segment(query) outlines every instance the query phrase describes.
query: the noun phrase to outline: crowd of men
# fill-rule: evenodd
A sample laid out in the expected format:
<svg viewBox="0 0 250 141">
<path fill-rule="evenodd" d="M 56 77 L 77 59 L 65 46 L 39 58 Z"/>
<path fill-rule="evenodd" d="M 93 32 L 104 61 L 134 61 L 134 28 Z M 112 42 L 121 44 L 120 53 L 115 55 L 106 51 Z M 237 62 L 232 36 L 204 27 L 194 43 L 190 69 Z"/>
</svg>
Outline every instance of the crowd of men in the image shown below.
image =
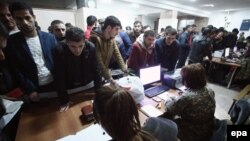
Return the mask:
<svg viewBox="0 0 250 141">
<path fill-rule="evenodd" d="M 118 85 L 110 73 L 110 69 L 120 69 L 126 74 L 131 72 L 139 76 L 139 69 L 160 64 L 163 72 L 173 71 L 177 68 L 181 68 L 187 64 L 200 63 L 206 67 L 204 59 L 206 57 L 211 61 L 213 52 L 229 46 L 232 50 L 237 44 L 242 45 L 245 41 L 244 32 L 240 37 L 238 41 L 237 34 L 239 33 L 238 28 L 229 33 L 223 28 L 218 29 L 212 25 L 202 28 L 201 32 L 196 32 L 196 25 L 187 25 L 181 33 L 177 33 L 177 30 L 170 26 L 167 26 L 158 34 L 148 26 L 143 26 L 141 21 L 135 21 L 133 29 L 126 28 L 128 31 L 121 30 L 122 26 L 120 20 L 114 16 L 109 16 L 104 19 L 98 19 L 92 15 L 86 18 L 87 28 L 85 32 L 79 28 L 63 22 L 59 20 L 52 21 L 47 33 L 41 31 L 36 21 L 36 17 L 31 6 L 22 2 L 15 2 L 11 4 L 0 2 L 0 9 L 0 83 L 0 95 L 6 95 L 13 93 L 21 93 L 16 95 L 24 95 L 32 102 L 36 102 L 40 100 L 39 93 L 56 91 L 60 101 L 61 111 L 66 111 L 70 103 L 69 95 L 67 90 L 87 85 L 94 81 L 94 87 L 96 91 L 99 88 L 106 82 L 110 82 L 111 85 Z M 245 64 L 249 64 L 250 53 L 248 48 L 243 60 Z M 245 65 L 243 73 L 250 71 L 249 65 Z M 246 37 L 248 42 L 246 46 L 250 47 L 250 37 Z M 247 78 L 243 78 L 249 80 L 249 73 Z"/>
<path fill-rule="evenodd" d="M 236 44 L 237 40 L 238 28 L 229 33 L 223 28 L 218 29 L 212 25 L 202 28 L 201 32 L 196 32 L 196 25 L 187 25 L 182 33 L 177 33 L 177 30 L 168 25 L 161 33 L 157 34 L 148 26 L 143 26 L 141 21 L 135 21 L 133 29 L 128 31 L 121 30 L 122 25 L 119 19 L 113 16 L 98 20 L 92 15 L 86 18 L 87 28 L 85 32 L 81 29 L 70 25 L 67 28 L 62 21 L 58 20 L 52 21 L 48 29 L 50 33 L 40 31 L 35 15 L 31 7 L 24 3 L 18 2 L 10 5 L 6 3 L 1 3 L 0 17 L 2 23 L 8 31 L 8 38 L 7 47 L 1 45 L 1 81 L 9 82 L 4 85 L 1 82 L 1 93 L 5 94 L 17 87 L 21 89 L 24 93 L 28 95 L 31 101 L 39 101 L 39 93 L 56 90 L 61 100 L 61 105 L 68 105 L 69 101 L 68 97 L 67 90 L 87 84 L 94 80 L 95 89 L 102 85 L 102 77 L 112 84 L 116 84 L 108 70 L 120 68 L 125 73 L 132 72 L 139 75 L 139 69 L 150 66 L 160 64 L 163 71 L 171 71 L 184 66 L 186 62 L 190 63 L 203 63 L 204 57 L 208 56 L 211 61 L 213 51 L 227 47 L 233 48 Z M 99 26 L 96 25 L 99 21 Z"/>
</svg>

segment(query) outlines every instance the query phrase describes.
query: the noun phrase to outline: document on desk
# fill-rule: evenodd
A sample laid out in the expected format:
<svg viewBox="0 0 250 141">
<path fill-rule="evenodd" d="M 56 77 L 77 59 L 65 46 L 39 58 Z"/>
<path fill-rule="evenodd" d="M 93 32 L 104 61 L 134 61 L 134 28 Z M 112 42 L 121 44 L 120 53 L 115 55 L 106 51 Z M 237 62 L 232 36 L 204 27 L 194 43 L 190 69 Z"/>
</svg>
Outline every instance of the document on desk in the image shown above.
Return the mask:
<svg viewBox="0 0 250 141">
<path fill-rule="evenodd" d="M 107 141 L 112 139 L 102 128 L 99 124 L 92 124 L 92 125 L 76 133 L 76 135 L 70 135 L 65 137 L 58 140 L 56 141 L 80 141 L 84 140 L 89 141 Z"/>
<path fill-rule="evenodd" d="M 4 105 L 6 109 L 6 113 L 0 120 L 0 127 L 1 129 L 7 125 L 13 117 L 14 117 L 21 107 L 21 106 L 23 103 L 23 101 L 12 101 L 5 99 L 3 99 L 3 105 Z"/>
<path fill-rule="evenodd" d="M 163 112 L 153 106 L 149 104 L 147 105 L 146 105 L 142 107 L 141 106 L 141 111 L 147 115 L 147 116 L 152 117 L 157 117 L 163 114 Z"/>
<path fill-rule="evenodd" d="M 162 99 L 166 102 L 171 101 L 174 99 L 177 99 L 179 97 L 177 95 L 167 92 L 165 92 L 159 95 L 157 96 Z"/>
</svg>

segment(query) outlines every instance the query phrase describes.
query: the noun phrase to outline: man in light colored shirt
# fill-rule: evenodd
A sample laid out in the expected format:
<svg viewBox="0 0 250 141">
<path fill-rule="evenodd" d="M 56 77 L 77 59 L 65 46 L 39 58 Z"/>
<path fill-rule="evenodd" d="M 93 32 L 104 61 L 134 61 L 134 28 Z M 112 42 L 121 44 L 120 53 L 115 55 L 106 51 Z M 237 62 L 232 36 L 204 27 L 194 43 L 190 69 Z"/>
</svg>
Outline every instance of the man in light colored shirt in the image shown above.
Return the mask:
<svg viewBox="0 0 250 141">
<path fill-rule="evenodd" d="M 28 94 L 31 101 L 39 101 L 40 99 L 38 93 L 41 92 L 51 91 L 52 89 L 53 75 L 52 77 L 53 67 L 53 62 L 52 51 L 56 45 L 56 41 L 54 36 L 48 33 L 36 30 L 35 23 L 35 16 L 31 7 L 25 3 L 21 2 L 15 2 L 10 5 L 10 10 L 12 15 L 16 22 L 16 23 L 20 30 L 20 32 L 13 35 L 9 38 L 6 50 L 7 54 L 7 58 L 12 66 L 14 66 L 18 79 L 20 83 L 20 87 L 24 90 L 26 94 Z"/>
</svg>

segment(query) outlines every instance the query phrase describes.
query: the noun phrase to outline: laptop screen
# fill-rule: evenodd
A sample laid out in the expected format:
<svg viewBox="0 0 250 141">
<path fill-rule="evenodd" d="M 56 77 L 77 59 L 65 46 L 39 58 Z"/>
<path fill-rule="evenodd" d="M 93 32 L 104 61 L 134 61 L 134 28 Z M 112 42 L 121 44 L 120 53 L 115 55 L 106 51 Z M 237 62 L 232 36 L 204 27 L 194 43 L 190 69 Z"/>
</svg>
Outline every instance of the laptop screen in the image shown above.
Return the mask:
<svg viewBox="0 0 250 141">
<path fill-rule="evenodd" d="M 161 69 L 160 65 L 156 66 L 146 68 L 140 69 L 140 79 L 143 85 L 151 84 L 152 83 L 158 81 L 160 81 L 161 75 Z"/>
<path fill-rule="evenodd" d="M 230 49 L 231 48 L 226 48 L 225 51 L 225 57 L 229 57 Z"/>
<path fill-rule="evenodd" d="M 224 50 L 217 50 L 215 51 L 213 56 L 219 58 L 221 58 L 223 56 Z"/>
</svg>

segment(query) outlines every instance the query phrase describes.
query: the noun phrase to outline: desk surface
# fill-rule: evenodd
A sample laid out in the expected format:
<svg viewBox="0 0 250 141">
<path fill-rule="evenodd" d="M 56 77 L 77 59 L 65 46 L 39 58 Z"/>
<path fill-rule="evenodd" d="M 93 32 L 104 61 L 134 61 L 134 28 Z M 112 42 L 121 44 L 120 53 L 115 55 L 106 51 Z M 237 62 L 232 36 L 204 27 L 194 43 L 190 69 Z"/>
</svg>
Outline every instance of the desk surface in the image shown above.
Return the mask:
<svg viewBox="0 0 250 141">
<path fill-rule="evenodd" d="M 240 67 L 241 65 L 236 63 L 232 63 L 224 61 L 221 61 L 221 58 L 213 57 L 211 61 L 215 63 L 226 65 L 234 67 Z"/>
<path fill-rule="evenodd" d="M 23 108 L 19 122 L 18 129 L 16 137 L 16 141 L 53 141 L 59 139 L 68 135 L 74 135 L 79 131 L 89 126 L 92 123 L 81 123 L 79 118 L 81 114 L 81 108 L 86 105 L 92 104 L 90 100 L 93 98 L 94 93 L 85 92 L 85 93 L 74 94 L 70 96 L 73 103 L 69 109 L 65 112 L 61 113 L 59 111 L 59 105 L 57 99 L 46 99 L 38 103 L 27 105 Z M 151 99 L 146 97 L 141 104 L 143 105 L 150 104 L 156 107 L 157 103 Z M 148 117 L 139 110 L 139 117 L 142 126 Z M 167 92 L 170 93 L 175 93 L 174 89 Z"/>
<path fill-rule="evenodd" d="M 59 111 L 59 105 L 57 99 L 46 99 L 38 103 L 28 105 L 24 106 L 20 118 L 16 137 L 16 141 L 53 141 L 61 138 L 67 135 L 74 134 L 78 131 L 90 125 L 91 124 L 85 123 L 82 124 L 79 118 L 81 114 L 81 109 L 84 105 L 91 104 L 91 101 L 88 101 L 93 97 L 93 93 L 80 93 L 82 94 L 71 95 L 71 99 L 73 103 L 69 109 L 65 112 L 61 113 Z"/>
<path fill-rule="evenodd" d="M 91 123 L 81 123 L 79 118 L 81 115 L 81 108 L 86 105 L 92 104 L 90 100 L 93 98 L 94 93 L 78 93 L 80 94 L 71 95 L 71 100 L 73 103 L 69 109 L 65 112 L 59 113 L 59 105 L 56 99 L 46 99 L 38 103 L 28 105 L 24 106 L 20 118 L 16 137 L 16 141 L 54 141 L 68 135 L 73 135 L 77 132 L 91 125 Z M 139 113 L 141 124 L 143 124 L 148 117 L 139 111 Z M 148 100 L 148 102 L 153 102 L 152 100 Z"/>
</svg>

